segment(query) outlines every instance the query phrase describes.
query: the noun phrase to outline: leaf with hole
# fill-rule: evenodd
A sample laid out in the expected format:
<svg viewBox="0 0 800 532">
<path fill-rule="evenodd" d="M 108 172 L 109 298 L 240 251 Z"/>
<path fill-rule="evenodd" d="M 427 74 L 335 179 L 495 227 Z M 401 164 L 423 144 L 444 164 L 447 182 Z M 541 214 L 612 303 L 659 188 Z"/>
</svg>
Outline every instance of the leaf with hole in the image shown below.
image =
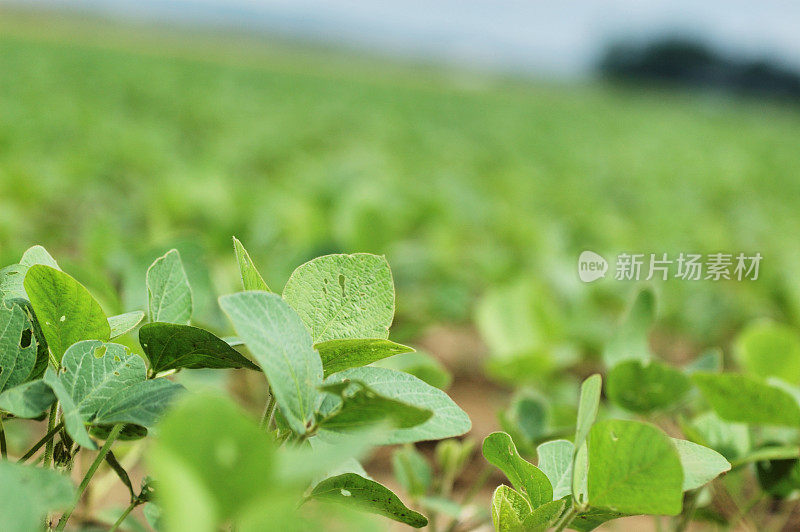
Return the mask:
<svg viewBox="0 0 800 532">
<path fill-rule="evenodd" d="M 155 374 L 172 369 L 186 368 L 190 369 L 213 368 L 217 369 L 230 368 L 245 368 L 257 370 L 260 368 L 213 334 L 203 329 L 187 325 L 155 322 L 144 325 L 139 331 L 139 341 L 150 363 L 150 371 Z"/>
<path fill-rule="evenodd" d="M 37 356 L 37 344 L 30 331 L 30 324 L 20 305 L 14 305 L 10 308 L 0 303 L 0 392 L 24 383 L 29 377 L 35 365 Z"/>
<path fill-rule="evenodd" d="M 65 351 L 72 345 L 83 340 L 93 340 L 108 341 L 110 337 L 110 327 L 108 321 L 99 304 L 83 286 L 67 274 L 48 266 L 35 265 L 30 267 L 25 278 L 24 285 L 32 306 L 50 350 L 56 361 L 60 362 Z"/>
<path fill-rule="evenodd" d="M 314 343 L 337 339 L 370 338 L 386 339 L 394 316 L 395 296 L 392 275 L 385 257 L 361 253 L 350 255 L 329 255 L 317 258 L 302 265 L 294 271 L 287 282 L 282 296 L 297 312 L 310 332 Z"/>
</svg>

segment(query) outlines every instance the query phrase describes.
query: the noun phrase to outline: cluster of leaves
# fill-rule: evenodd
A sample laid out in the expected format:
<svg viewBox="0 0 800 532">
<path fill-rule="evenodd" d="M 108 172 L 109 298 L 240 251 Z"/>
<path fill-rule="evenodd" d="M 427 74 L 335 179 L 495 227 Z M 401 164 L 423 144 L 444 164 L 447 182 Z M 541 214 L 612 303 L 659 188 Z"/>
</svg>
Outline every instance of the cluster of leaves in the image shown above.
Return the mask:
<svg viewBox="0 0 800 532">
<path fill-rule="evenodd" d="M 501 419 L 521 443 L 524 453 L 538 456 L 538 468 L 521 457 L 509 433 L 496 432 L 485 439 L 483 449 L 485 458 L 504 472 L 513 487 L 502 485 L 493 493 L 492 516 L 496 530 L 544 530 L 551 527 L 588 531 L 608 520 L 631 515 L 674 516 L 676 529 L 683 529 L 695 518 L 735 522 L 761 499 L 743 501 L 731 516 L 715 509 L 714 492 L 706 486 L 717 478 L 728 499 L 735 500 L 747 493 L 731 497 L 724 484 L 732 477 L 755 474 L 764 492 L 780 500 L 800 491 L 800 367 L 800 339 L 791 329 L 769 322 L 758 322 L 746 328 L 735 341 L 734 356 L 743 373 L 723 372 L 722 352 L 712 348 L 681 369 L 660 360 L 651 350 L 647 335 L 655 317 L 655 299 L 651 290 L 638 291 L 626 315 L 601 354 L 607 370 L 604 391 L 608 402 L 601 408 L 601 375 L 592 375 L 581 384 L 573 440 L 550 438 L 564 435 L 564 413 L 557 413 L 537 393 L 521 393 Z M 680 432 L 685 438 L 669 437 Z"/>
<path fill-rule="evenodd" d="M 280 294 L 271 292 L 239 240 L 233 239 L 244 291 L 221 297 L 218 302 L 239 335 L 223 339 L 192 324 L 192 292 L 179 254 L 175 249 L 156 260 L 146 272 L 147 314 L 137 311 L 107 318 L 98 302 L 39 245 L 28 250 L 19 263 L 0 270 L 0 405 L 1 419 L 49 417 L 48 433 L 15 463 L 0 463 L 0 484 L 6 488 L 24 482 L 27 488 L 0 502 L 0 516 L 4 530 L 32 530 L 48 513 L 64 510 L 57 527 L 63 529 L 99 465 L 105 460 L 130 491 L 132 503 L 112 528 L 118 528 L 133 508 L 149 502 L 145 512 L 154 527 L 165 530 L 215 530 L 228 523 L 240 530 L 263 530 L 265 523 L 285 522 L 283 529 L 304 530 L 314 518 L 314 504 L 297 504 L 310 501 L 343 503 L 344 507 L 380 514 L 415 527 L 425 526 L 428 520 L 366 474 L 357 459 L 374 446 L 449 438 L 469 431 L 470 419 L 444 392 L 409 373 L 370 364 L 413 349 L 387 339 L 396 304 L 390 268 L 384 257 L 367 254 L 323 256 L 298 267 Z M 270 388 L 260 425 L 228 398 L 188 392 L 168 377 L 178 371 L 204 368 L 262 370 Z M 138 494 L 110 447 L 117 439 L 143 439 L 155 425 L 158 434 L 147 460 L 157 483 L 147 480 Z M 105 441 L 77 490 L 65 476 L 80 449 L 95 450 Z M 37 504 L 21 505 L 14 502 L 30 494 Z M 21 463 L 42 461 L 42 467 Z M 3 459 L 8 460 L 3 436 Z"/>
</svg>

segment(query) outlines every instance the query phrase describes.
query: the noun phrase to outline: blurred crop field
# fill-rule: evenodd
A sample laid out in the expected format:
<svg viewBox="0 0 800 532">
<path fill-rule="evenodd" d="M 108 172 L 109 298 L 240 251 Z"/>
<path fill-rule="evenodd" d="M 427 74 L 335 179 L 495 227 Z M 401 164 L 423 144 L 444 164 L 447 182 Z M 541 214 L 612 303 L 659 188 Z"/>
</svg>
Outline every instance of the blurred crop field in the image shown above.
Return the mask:
<svg viewBox="0 0 800 532">
<path fill-rule="evenodd" d="M 280 287 L 295 266 L 322 253 L 364 251 L 388 255 L 398 289 L 398 340 L 415 340 L 439 326 L 477 343 L 476 324 L 486 343 L 464 353 L 529 349 L 557 354 L 565 347 L 592 360 L 635 286 L 610 278 L 583 286 L 576 276 L 577 255 L 586 248 L 610 257 L 620 253 L 761 253 L 764 257 L 758 281 L 691 282 L 675 280 L 656 283 L 661 302 L 659 326 L 677 357 L 690 357 L 709 345 L 724 345 L 746 320 L 767 316 L 796 325 L 800 316 L 800 286 L 795 273 L 800 261 L 800 148 L 800 113 L 797 106 L 662 89 L 584 84 L 558 85 L 419 65 L 223 32 L 137 26 L 58 15 L 0 10 L 0 259 L 12 264 L 29 245 L 42 243 L 101 298 L 109 314 L 143 306 L 145 294 L 137 292 L 147 264 L 172 246 L 180 248 L 197 294 L 199 321 L 222 330 L 227 327 L 215 304 L 216 296 L 234 290 L 237 277 L 231 255 L 231 235 L 244 241 L 271 286 Z M 504 312 L 518 321 L 520 338 L 504 338 L 511 346 L 492 345 L 492 328 L 507 324 Z M 459 364 L 482 364 L 471 358 Z"/>
</svg>

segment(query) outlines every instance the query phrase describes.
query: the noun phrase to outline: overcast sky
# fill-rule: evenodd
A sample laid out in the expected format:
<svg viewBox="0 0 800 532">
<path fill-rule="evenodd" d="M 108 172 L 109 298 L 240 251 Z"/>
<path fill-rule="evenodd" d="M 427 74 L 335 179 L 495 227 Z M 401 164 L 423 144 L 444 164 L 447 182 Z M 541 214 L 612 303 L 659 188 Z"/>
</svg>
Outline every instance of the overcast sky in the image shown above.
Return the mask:
<svg viewBox="0 0 800 532">
<path fill-rule="evenodd" d="M 367 48 L 371 50 L 414 57 L 431 58 L 468 65 L 506 69 L 522 69 L 546 76 L 579 76 L 587 72 L 606 43 L 617 37 L 647 38 L 654 35 L 681 33 L 700 37 L 730 52 L 752 56 L 768 55 L 800 68 L 800 2 L 788 0 L 565 0 L 560 2 L 527 0 L 119 0 L 26 0 L 42 4 L 76 5 L 125 17 L 151 18 L 259 29 L 301 38 Z"/>
</svg>

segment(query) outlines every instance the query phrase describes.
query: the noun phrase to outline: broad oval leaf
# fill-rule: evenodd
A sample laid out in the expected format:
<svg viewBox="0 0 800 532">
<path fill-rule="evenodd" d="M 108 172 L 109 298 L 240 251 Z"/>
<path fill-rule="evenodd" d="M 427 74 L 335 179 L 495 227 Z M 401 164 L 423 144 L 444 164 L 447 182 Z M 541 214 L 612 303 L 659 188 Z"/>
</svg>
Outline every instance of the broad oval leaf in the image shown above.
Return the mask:
<svg viewBox="0 0 800 532">
<path fill-rule="evenodd" d="M 0 394 L 0 410 L 8 412 L 19 418 L 35 418 L 41 415 L 55 402 L 56 398 L 51 389 L 42 379 L 34 380 L 6 390 Z"/>
<path fill-rule="evenodd" d="M 500 485 L 493 494 L 491 507 L 492 521 L 496 532 L 516 532 L 520 530 L 523 522 L 532 512 L 531 506 L 523 496 L 508 486 Z"/>
<path fill-rule="evenodd" d="M 793 384 L 800 384 L 800 337 L 794 329 L 784 325 L 764 321 L 750 325 L 743 330 L 736 340 L 734 352 L 738 361 L 747 372 L 759 377 L 779 377 Z"/>
<path fill-rule="evenodd" d="M 146 273 L 146 283 L 148 295 L 148 309 L 150 321 L 184 324 L 188 324 L 191 319 L 193 308 L 192 294 L 188 278 L 179 254 L 176 249 L 172 249 L 163 256 L 155 260 Z"/>
<path fill-rule="evenodd" d="M 28 379 L 35 365 L 37 356 L 37 343 L 30 333 L 30 324 L 25 314 L 19 305 L 14 305 L 9 308 L 0 303 L 0 392 L 23 383 Z M 27 339 L 24 332 L 28 330 Z"/>
<path fill-rule="evenodd" d="M 32 265 L 25 276 L 24 286 L 49 348 L 56 361 L 60 362 L 63 355 L 67 348 L 79 341 L 86 340 L 108 341 L 110 337 L 110 326 L 99 304 L 83 286 L 66 273 L 44 265 Z"/>
<path fill-rule="evenodd" d="M 26 250 L 23 254 L 20 260 L 20 265 L 28 267 L 38 264 L 48 266 L 57 270 L 61 270 L 61 269 L 55 260 L 43 246 L 39 245 L 34 245 Z"/>
<path fill-rule="evenodd" d="M 557 522 L 567 505 L 566 499 L 559 499 L 546 503 L 532 511 L 533 512 L 525 518 L 522 524 L 521 532 L 544 532 L 557 524 Z"/>
<path fill-rule="evenodd" d="M 240 241 L 235 237 L 233 237 L 234 248 L 239 268 L 243 286 L 245 291 L 264 291 L 269 292 L 271 291 L 263 279 L 249 255 L 249 254 Z"/>
<path fill-rule="evenodd" d="M 354 473 L 346 473 L 325 479 L 316 485 L 308 498 L 324 500 L 355 506 L 363 510 L 381 515 L 416 528 L 420 528 L 428 525 L 428 520 L 421 514 L 410 509 L 393 493 L 383 485 Z"/>
<path fill-rule="evenodd" d="M 591 506 L 607 509 L 617 512 L 634 514 L 677 515 L 681 511 L 683 495 L 683 470 L 678 452 L 669 437 L 656 427 L 640 422 L 624 420 L 606 420 L 598 423 L 592 428 L 588 440 L 588 499 Z"/>
<path fill-rule="evenodd" d="M 167 323 L 149 323 L 139 329 L 139 341 L 150 363 L 150 371 L 155 374 L 172 369 L 187 368 L 191 369 L 210 368 L 246 368 L 258 370 L 259 367 L 232 348 L 224 341 L 206 330 L 192 326 Z"/>
<path fill-rule="evenodd" d="M 314 345 L 321 358 L 325 377 L 337 372 L 356 367 L 361 367 L 397 354 L 414 352 L 413 348 L 384 339 L 374 338 L 358 338 L 354 339 L 336 339 L 318 343 Z"/>
<path fill-rule="evenodd" d="M 433 416 L 426 422 L 411 428 L 399 428 L 389 432 L 384 440 L 375 444 L 383 444 L 409 443 L 419 441 L 445 439 L 463 434 L 470 430 L 471 424 L 468 415 L 443 392 L 408 374 L 384 368 L 367 366 L 359 368 L 353 368 L 332 375 L 326 379 L 326 384 L 333 384 L 347 380 L 355 380 L 360 381 L 382 396 L 400 401 L 433 412 Z M 322 416 L 334 409 L 338 403 L 334 397 L 328 397 L 323 400 L 319 410 Z M 322 430 L 319 435 L 326 438 L 335 434 Z"/>
<path fill-rule="evenodd" d="M 386 338 L 394 316 L 395 298 L 394 287 L 391 270 L 384 256 L 360 253 L 351 255 L 339 254 L 320 257 L 303 264 L 294 271 L 287 282 L 282 296 L 298 313 L 311 334 L 314 343 L 343 338 Z"/>
<path fill-rule="evenodd" d="M 550 482 L 553 489 L 553 499 L 558 500 L 572 493 L 572 478 L 574 450 L 572 442 L 565 440 L 556 440 L 540 444 L 537 448 L 538 464 L 538 468 L 546 475 Z"/>
<path fill-rule="evenodd" d="M 0 298 L 4 301 L 19 299 L 27 300 L 27 295 L 24 288 L 24 280 L 28 267 L 18 264 L 14 264 L 0 269 Z"/>
<path fill-rule="evenodd" d="M 622 362 L 613 367 L 606 377 L 606 391 L 608 398 L 626 410 L 639 413 L 646 413 L 667 408 L 679 402 L 691 388 L 691 383 L 688 377 L 679 370 L 657 361 L 642 362 L 638 360 L 631 360 Z"/>
<path fill-rule="evenodd" d="M 606 367 L 612 368 L 617 364 L 626 360 L 637 360 L 645 362 L 651 358 L 648 334 L 656 315 L 656 306 L 655 295 L 651 289 L 646 288 L 639 291 L 635 296 L 619 326 L 604 348 L 602 357 Z"/>
<path fill-rule="evenodd" d="M 518 452 L 510 436 L 503 432 L 494 432 L 485 438 L 483 444 L 483 454 L 487 461 L 502 471 L 511 482 L 515 489 L 525 496 L 533 509 L 553 500 L 553 489 L 547 476 L 538 468 L 521 457 Z"/>
<path fill-rule="evenodd" d="M 687 491 L 701 487 L 723 473 L 731 470 L 731 464 L 720 454 L 712 449 L 684 440 L 672 438 L 672 440 L 678 452 L 683 470 L 683 490 Z"/>
<path fill-rule="evenodd" d="M 793 395 L 780 387 L 772 385 L 753 377 L 737 374 L 696 373 L 691 377 L 704 397 L 720 417 L 728 421 L 755 424 L 786 426 L 800 426 L 800 405 Z"/>
<path fill-rule="evenodd" d="M 42 529 L 45 516 L 50 512 L 65 509 L 74 502 L 75 488 L 69 478 L 54 471 L 32 466 L 13 463 L 5 460 L 0 463 L 0 516 L 4 532 L 28 532 Z"/>
<path fill-rule="evenodd" d="M 591 508 L 586 511 L 578 514 L 569 526 L 570 529 L 580 532 L 590 532 L 604 523 L 612 520 L 628 516 L 628 514 L 597 508 Z"/>
<path fill-rule="evenodd" d="M 377 423 L 387 423 L 390 427 L 401 428 L 411 428 L 423 423 L 432 417 L 433 413 L 429 410 L 386 397 L 380 395 L 360 381 L 343 381 L 332 386 L 331 392 L 337 395 L 340 402 L 338 408 L 328 413 L 318 421 L 318 426 L 323 429 L 336 432 L 344 432 L 362 429 Z M 329 391 L 324 385 L 323 390 Z"/>
<path fill-rule="evenodd" d="M 320 394 L 318 388 L 322 383 L 323 370 L 319 354 L 313 349 L 311 337 L 297 313 L 277 294 L 251 291 L 220 297 L 220 305 L 266 375 L 281 412 L 295 432 L 303 435 L 313 423 L 315 410 Z"/>
<path fill-rule="evenodd" d="M 113 316 L 108 318 L 110 329 L 110 339 L 114 339 L 127 333 L 134 329 L 143 319 L 145 315 L 143 311 L 133 311 L 126 313 Z"/>
</svg>

